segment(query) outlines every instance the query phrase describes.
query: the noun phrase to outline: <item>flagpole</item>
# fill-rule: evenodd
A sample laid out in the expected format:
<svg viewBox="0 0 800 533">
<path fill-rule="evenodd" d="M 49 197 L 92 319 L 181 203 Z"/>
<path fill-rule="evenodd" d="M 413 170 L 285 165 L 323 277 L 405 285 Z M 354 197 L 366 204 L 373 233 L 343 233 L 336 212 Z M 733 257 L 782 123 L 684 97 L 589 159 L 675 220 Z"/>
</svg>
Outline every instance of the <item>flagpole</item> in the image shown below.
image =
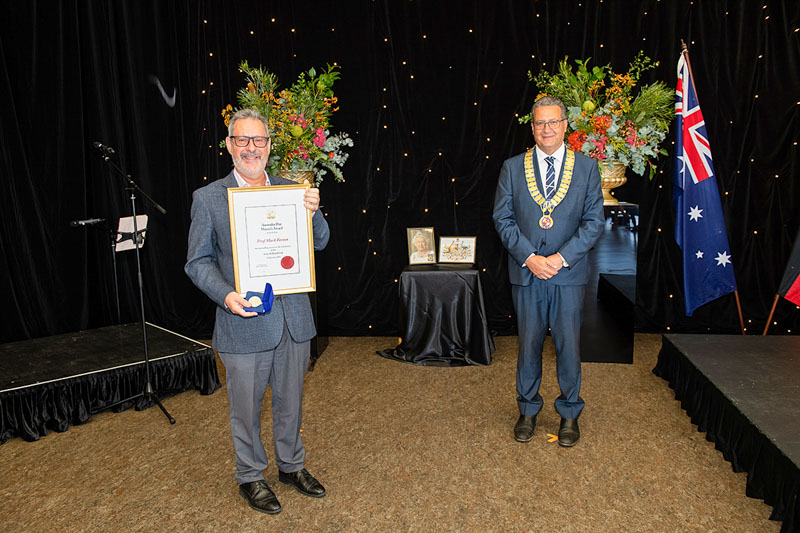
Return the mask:
<svg viewBox="0 0 800 533">
<path fill-rule="evenodd" d="M 745 331 L 742 312 L 741 305 L 738 293 L 738 289 L 734 291 L 734 292 L 738 313 L 742 335 L 746 335 Z"/>
<path fill-rule="evenodd" d="M 780 295 L 776 293 L 767 321 L 763 332 L 762 335 L 766 335 L 771 323 Z"/>
<path fill-rule="evenodd" d="M 681 41 L 681 52 L 684 56 L 691 77 L 694 81 L 694 77 L 689 58 L 688 47 L 682 38 Z M 694 97 L 697 97 L 696 93 Z M 699 97 L 698 102 L 699 104 Z"/>
</svg>

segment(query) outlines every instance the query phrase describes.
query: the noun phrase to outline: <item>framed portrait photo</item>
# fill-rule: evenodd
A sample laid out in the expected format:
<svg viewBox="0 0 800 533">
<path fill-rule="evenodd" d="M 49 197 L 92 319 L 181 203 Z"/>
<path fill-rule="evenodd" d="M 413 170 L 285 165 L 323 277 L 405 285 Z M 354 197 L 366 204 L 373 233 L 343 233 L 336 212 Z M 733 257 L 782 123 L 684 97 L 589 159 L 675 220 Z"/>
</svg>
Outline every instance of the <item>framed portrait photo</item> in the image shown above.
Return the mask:
<svg viewBox="0 0 800 533">
<path fill-rule="evenodd" d="M 432 264 L 436 263 L 436 252 L 434 242 L 434 230 L 431 226 L 421 228 L 407 228 L 409 264 Z"/>
<path fill-rule="evenodd" d="M 439 248 L 439 263 L 460 263 L 473 264 L 475 261 L 476 237 L 470 236 L 468 237 L 440 237 Z"/>
<path fill-rule="evenodd" d="M 316 291 L 311 213 L 304 205 L 304 193 L 309 188 L 308 184 L 259 187 L 228 188 L 228 198 L 236 291 L 242 294 L 249 292 L 263 292 L 267 282 L 271 284 L 276 295 Z"/>
</svg>

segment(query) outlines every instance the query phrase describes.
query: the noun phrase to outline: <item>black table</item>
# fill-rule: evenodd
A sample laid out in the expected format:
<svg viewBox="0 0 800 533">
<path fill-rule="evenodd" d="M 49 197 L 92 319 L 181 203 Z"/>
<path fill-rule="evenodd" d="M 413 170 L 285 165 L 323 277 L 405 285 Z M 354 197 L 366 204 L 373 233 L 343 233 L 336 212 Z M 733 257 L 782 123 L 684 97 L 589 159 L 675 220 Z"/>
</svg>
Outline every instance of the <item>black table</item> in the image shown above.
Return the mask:
<svg viewBox="0 0 800 533">
<path fill-rule="evenodd" d="M 489 365 L 495 348 L 487 323 L 479 274 L 471 265 L 438 265 L 412 265 L 405 268 L 400 277 L 399 288 L 400 301 L 399 320 L 400 344 L 396 348 L 378 351 L 379 355 L 392 359 L 423 365 L 459 366 L 464 365 Z"/>
<path fill-rule="evenodd" d="M 611 219 L 611 225 L 612 229 L 618 226 L 626 228 L 634 232 L 638 230 L 639 205 L 627 202 L 620 202 L 615 205 L 603 205 L 605 219 Z"/>
</svg>

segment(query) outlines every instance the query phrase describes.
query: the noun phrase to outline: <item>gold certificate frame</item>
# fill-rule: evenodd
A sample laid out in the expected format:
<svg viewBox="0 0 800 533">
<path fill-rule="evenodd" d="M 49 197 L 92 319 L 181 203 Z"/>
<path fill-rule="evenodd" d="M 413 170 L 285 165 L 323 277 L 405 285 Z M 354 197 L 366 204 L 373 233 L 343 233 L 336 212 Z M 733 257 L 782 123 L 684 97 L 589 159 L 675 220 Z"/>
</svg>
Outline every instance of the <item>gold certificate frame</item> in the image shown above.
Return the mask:
<svg viewBox="0 0 800 533">
<path fill-rule="evenodd" d="M 476 240 L 476 236 L 460 237 L 449 237 L 441 236 L 439 246 L 439 263 L 460 263 L 471 264 L 475 262 Z"/>
<path fill-rule="evenodd" d="M 310 184 L 276 186 L 228 188 L 228 199 L 236 291 L 244 296 L 248 291 L 263 292 L 266 283 L 271 283 L 275 295 L 316 291 L 313 240 L 312 212 L 305 208 L 304 195 Z"/>
</svg>

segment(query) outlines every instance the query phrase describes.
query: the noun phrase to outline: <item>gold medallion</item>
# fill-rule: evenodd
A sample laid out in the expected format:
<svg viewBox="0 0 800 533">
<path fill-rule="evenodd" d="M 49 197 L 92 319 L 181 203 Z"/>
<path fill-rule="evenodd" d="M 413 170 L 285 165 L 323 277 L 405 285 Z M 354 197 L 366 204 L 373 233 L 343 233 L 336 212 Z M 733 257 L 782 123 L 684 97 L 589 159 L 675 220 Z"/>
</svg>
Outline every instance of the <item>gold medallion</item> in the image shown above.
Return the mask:
<svg viewBox="0 0 800 533">
<path fill-rule="evenodd" d="M 544 215 L 540 218 L 539 223 L 540 227 L 544 229 L 550 229 L 553 225 L 553 220 L 550 216 L 546 215 Z"/>
</svg>

